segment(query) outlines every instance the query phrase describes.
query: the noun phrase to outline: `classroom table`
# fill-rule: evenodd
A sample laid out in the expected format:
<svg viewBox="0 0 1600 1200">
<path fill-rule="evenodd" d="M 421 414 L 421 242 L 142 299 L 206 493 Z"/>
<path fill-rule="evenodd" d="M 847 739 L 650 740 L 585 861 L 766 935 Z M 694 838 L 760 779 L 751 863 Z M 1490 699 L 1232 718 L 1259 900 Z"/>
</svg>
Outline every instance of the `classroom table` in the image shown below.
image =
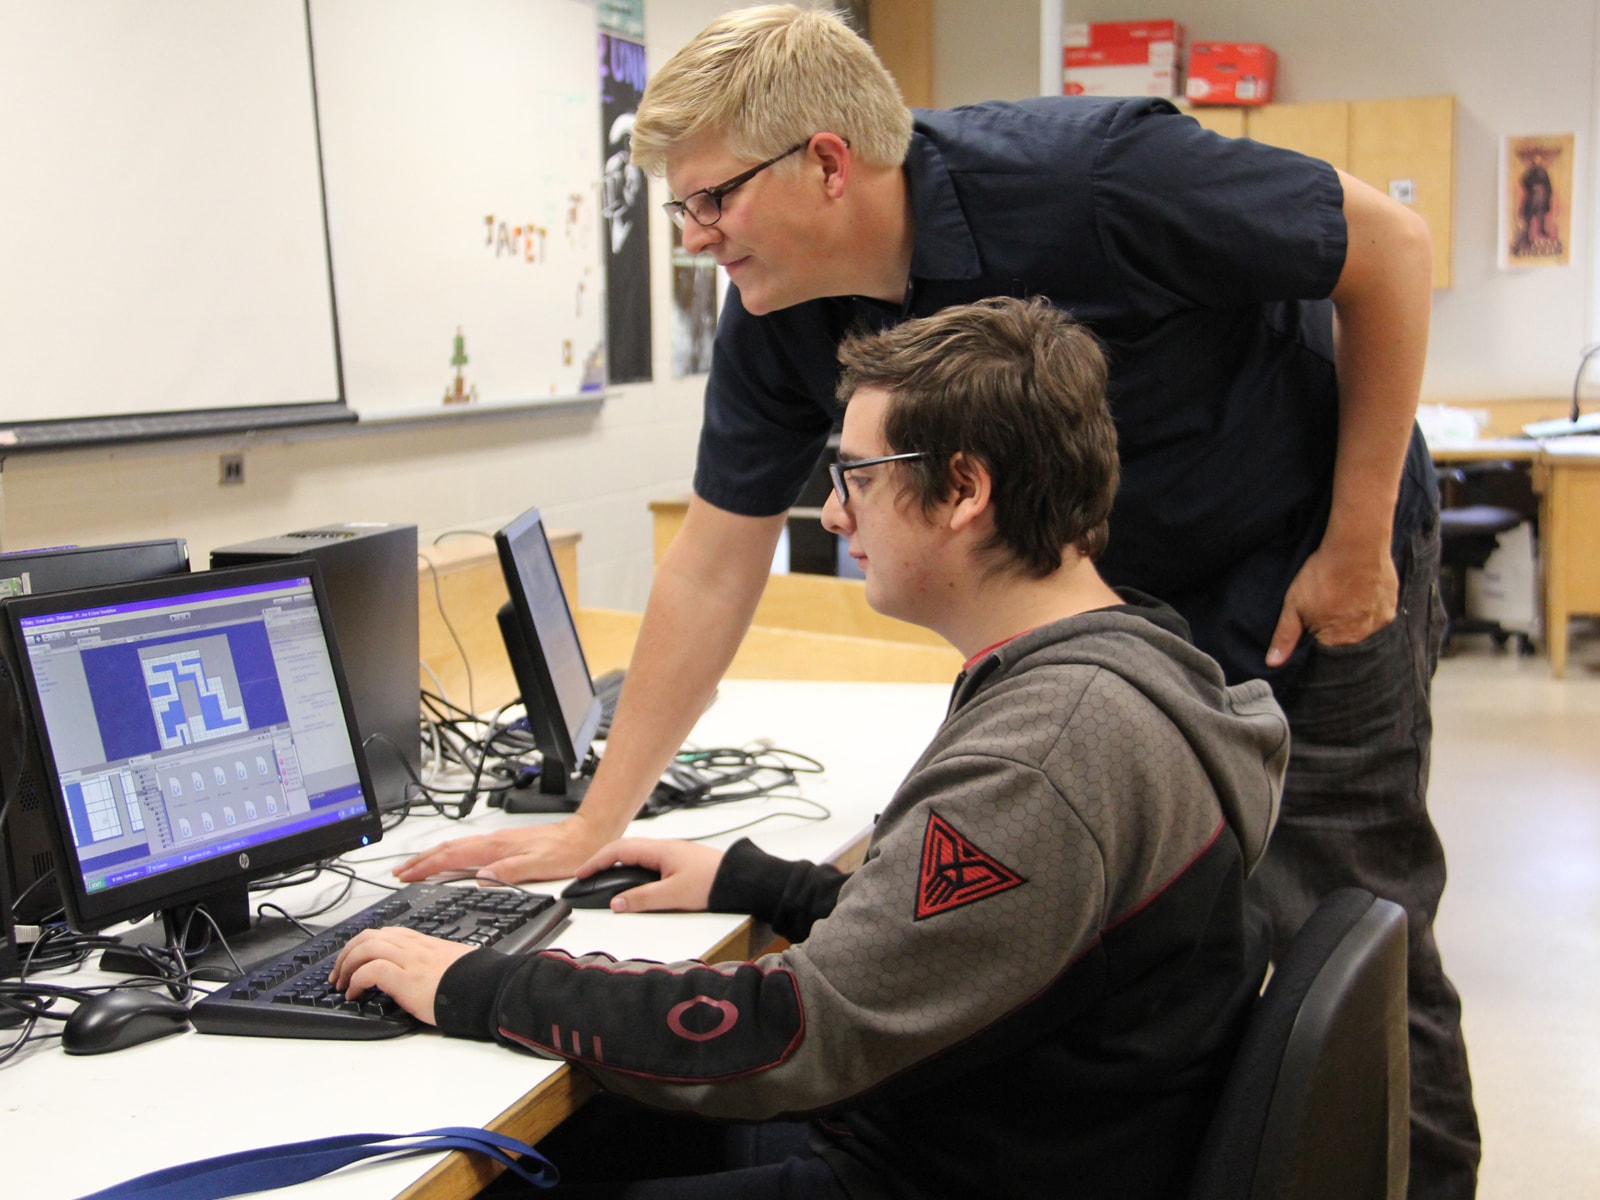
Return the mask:
<svg viewBox="0 0 1600 1200">
<path fill-rule="evenodd" d="M 1564 677 L 1568 658 L 1569 620 L 1573 615 L 1600 615 L 1600 525 L 1593 517 L 1600 509 L 1600 437 L 1574 437 L 1544 442 L 1536 469 L 1536 487 L 1541 496 L 1540 550 L 1542 561 L 1545 613 L 1545 637 L 1554 677 Z"/>
<path fill-rule="evenodd" d="M 492 1044 L 447 1038 L 429 1030 L 369 1043 L 207 1036 L 189 1031 L 127 1050 L 95 1056 L 68 1057 L 54 1040 L 32 1043 L 0 1070 L 5 1194 L 37 1200 L 66 1200 L 158 1168 L 259 1146 L 352 1132 L 410 1133 L 445 1125 L 490 1126 L 534 1143 L 587 1098 L 593 1088 L 579 1070 Z M 709 835 L 721 846 L 747 835 L 774 854 L 844 861 L 863 844 L 867 829 L 941 721 L 950 692 L 947 684 L 728 681 L 695 728 L 689 744 L 701 747 L 743 745 L 764 739 L 823 761 L 825 774 L 800 777 L 799 794 L 828 811 L 825 821 L 778 815 L 742 832 L 733 827 L 773 814 L 810 812 L 808 804 L 777 797 L 672 813 L 633 825 L 631 833 L 667 837 Z M 750 921 L 726 914 L 631 914 L 578 910 L 552 943 L 575 952 L 594 950 L 665 961 L 748 956 L 766 940 Z M 294 1200 L 449 1200 L 473 1195 L 495 1172 L 484 1158 L 454 1153 L 360 1165 L 275 1193 Z M 506 823 L 551 820 L 480 807 L 463 822 L 411 816 L 378 844 L 348 857 L 380 880 L 408 850 Z M 313 911 L 338 885 L 322 881 L 270 896 L 293 913 Z M 110 977 L 88 969 L 40 977 L 73 986 L 108 981 Z M 381 891 L 363 886 L 344 907 L 352 912 L 373 902 Z M 538 888 L 558 892 L 563 880 Z"/>
<path fill-rule="evenodd" d="M 1567 666 L 1570 618 L 1577 615 L 1600 615 L 1600 525 L 1591 518 L 1600 508 L 1600 437 L 1576 436 L 1538 441 L 1526 439 L 1487 439 L 1430 445 L 1430 453 L 1436 464 L 1505 460 L 1528 463 L 1540 501 L 1539 552 L 1543 609 L 1543 634 L 1554 678 L 1564 678 Z"/>
</svg>

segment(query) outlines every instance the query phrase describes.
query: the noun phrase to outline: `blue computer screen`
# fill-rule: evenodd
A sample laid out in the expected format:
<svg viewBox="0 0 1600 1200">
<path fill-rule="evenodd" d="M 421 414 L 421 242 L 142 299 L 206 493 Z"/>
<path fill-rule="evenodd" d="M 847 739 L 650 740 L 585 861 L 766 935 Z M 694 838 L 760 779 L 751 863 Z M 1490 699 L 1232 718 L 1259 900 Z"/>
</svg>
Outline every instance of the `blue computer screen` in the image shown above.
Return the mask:
<svg viewBox="0 0 1600 1200">
<path fill-rule="evenodd" d="M 22 617 L 17 624 L 42 719 L 41 743 L 54 764 L 84 892 L 90 895 L 176 871 L 365 814 L 368 806 L 310 578 L 298 577 L 242 586 L 207 587 L 193 576 L 191 587 L 178 595 Z"/>
</svg>

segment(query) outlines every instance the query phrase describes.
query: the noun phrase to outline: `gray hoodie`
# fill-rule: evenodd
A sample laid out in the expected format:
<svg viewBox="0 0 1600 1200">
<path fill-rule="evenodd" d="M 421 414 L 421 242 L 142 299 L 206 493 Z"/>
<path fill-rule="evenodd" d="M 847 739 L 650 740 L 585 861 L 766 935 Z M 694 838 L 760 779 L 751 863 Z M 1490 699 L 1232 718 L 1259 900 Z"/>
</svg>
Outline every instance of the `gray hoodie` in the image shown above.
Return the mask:
<svg viewBox="0 0 1600 1200">
<path fill-rule="evenodd" d="M 1241 890 L 1271 831 L 1288 750 L 1287 723 L 1261 681 L 1230 688 L 1170 609 L 1135 598 L 1129 606 L 1070 617 L 1024 634 L 977 658 L 958 679 L 946 721 L 882 813 L 863 866 L 847 879 L 830 868 L 774 860 L 745 841 L 728 852 L 712 895 L 713 907 L 754 912 L 796 943 L 754 963 L 664 965 L 549 952 L 517 961 L 479 953 L 457 963 L 442 982 L 436 1004 L 445 1031 L 503 1040 L 582 1063 L 609 1089 L 653 1105 L 734 1120 L 811 1115 L 814 1144 L 855 1195 L 1169 1196 L 1186 1175 L 1244 1015 L 1261 979 L 1265 952 L 1249 934 Z"/>
</svg>

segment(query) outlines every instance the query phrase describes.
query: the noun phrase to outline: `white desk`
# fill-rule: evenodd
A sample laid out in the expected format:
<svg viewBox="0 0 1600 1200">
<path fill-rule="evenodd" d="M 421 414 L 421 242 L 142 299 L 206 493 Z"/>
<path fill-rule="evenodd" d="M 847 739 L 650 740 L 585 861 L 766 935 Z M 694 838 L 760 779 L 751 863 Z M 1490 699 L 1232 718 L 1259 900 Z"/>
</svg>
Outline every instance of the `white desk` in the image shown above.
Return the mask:
<svg viewBox="0 0 1600 1200">
<path fill-rule="evenodd" d="M 408 1133 L 443 1125 L 489 1125 L 540 1085 L 570 1078 L 567 1067 L 485 1043 L 448 1039 L 429 1031 L 378 1042 L 322 1042 L 211 1036 L 188 1032 L 113 1054 L 67 1057 L 53 1040 L 32 1045 L 0 1071 L 0 1122 L 5 1150 L 4 1194 L 31 1200 L 66 1200 L 149 1170 L 251 1147 L 350 1132 Z M 695 730 L 693 745 L 738 745 L 764 737 L 822 760 L 826 775 L 801 777 L 801 792 L 833 810 L 828 821 L 810 823 L 781 818 L 717 840 L 723 845 L 745 835 L 777 854 L 825 860 L 854 845 L 933 733 L 944 712 L 949 688 L 934 684 L 825 683 L 728 681 Z M 721 914 L 630 915 L 580 910 L 555 942 L 565 948 L 668 961 L 698 957 L 736 933 L 743 921 Z M 458 1170 L 454 1155 L 358 1166 L 276 1194 L 305 1200 L 470 1194 L 470 1177 Z M 663 837 L 692 836 L 722 830 L 783 806 L 781 798 L 675 813 L 634 825 L 634 832 Z M 352 857 L 367 860 L 501 823 L 540 820 L 481 808 L 463 823 L 411 818 L 377 847 Z M 309 911 L 333 886 L 313 885 L 273 897 L 292 911 Z M 105 977 L 86 972 L 44 977 L 60 983 L 92 983 Z M 363 889 L 348 905 L 353 911 L 377 898 L 376 889 Z M 371 877 L 387 878 L 388 857 L 368 869 Z"/>
</svg>

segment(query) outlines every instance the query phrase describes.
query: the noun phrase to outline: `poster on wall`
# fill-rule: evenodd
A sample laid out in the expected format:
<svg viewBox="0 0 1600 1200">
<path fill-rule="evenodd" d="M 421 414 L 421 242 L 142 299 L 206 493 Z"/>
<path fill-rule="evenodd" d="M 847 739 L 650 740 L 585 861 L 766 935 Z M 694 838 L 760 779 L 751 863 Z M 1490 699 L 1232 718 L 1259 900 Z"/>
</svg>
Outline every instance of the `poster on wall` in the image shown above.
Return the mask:
<svg viewBox="0 0 1600 1200">
<path fill-rule="evenodd" d="M 642 44 L 644 40 L 644 23 L 643 0 L 599 0 L 597 7 L 597 23 L 600 29 L 610 32 L 635 43 Z"/>
<path fill-rule="evenodd" d="M 1572 222 L 1575 210 L 1573 197 L 1575 134 L 1509 135 L 1503 141 L 1501 161 L 1499 266 L 1503 269 L 1546 266 L 1565 266 L 1570 262 Z"/>
<path fill-rule="evenodd" d="M 674 223 L 672 256 L 673 319 L 672 334 L 672 374 L 676 378 L 709 372 L 718 310 L 719 282 L 715 256 L 709 253 L 692 254 L 683 247 L 681 232 Z"/>
<path fill-rule="evenodd" d="M 606 276 L 607 380 L 613 384 L 649 381 L 652 377 L 647 182 L 643 172 L 629 161 L 632 128 L 637 106 L 646 82 L 645 47 L 602 30 L 599 34 L 599 63 L 601 78 L 601 135 L 604 166 L 602 208 Z"/>
</svg>

